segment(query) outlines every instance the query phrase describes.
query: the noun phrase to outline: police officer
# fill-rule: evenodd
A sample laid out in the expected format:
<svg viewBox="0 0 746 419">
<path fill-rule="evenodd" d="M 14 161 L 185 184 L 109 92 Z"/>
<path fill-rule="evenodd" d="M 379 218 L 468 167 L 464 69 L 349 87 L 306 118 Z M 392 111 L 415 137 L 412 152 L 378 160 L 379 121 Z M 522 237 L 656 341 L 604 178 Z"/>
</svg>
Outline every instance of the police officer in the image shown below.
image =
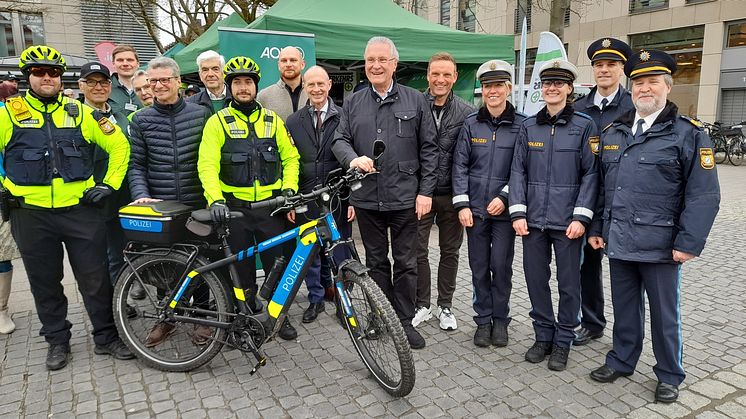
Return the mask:
<svg viewBox="0 0 746 419">
<path fill-rule="evenodd" d="M 580 310 L 580 260 L 585 229 L 592 219 L 598 191 L 598 166 L 591 147 L 598 146 L 597 128 L 589 116 L 576 112 L 566 100 L 573 90 L 573 82 L 577 76 L 577 68 L 566 60 L 551 60 L 541 68 L 542 96 L 546 104 L 536 115 L 528 118 L 523 122 L 515 149 L 509 186 L 509 209 L 514 229 L 523 239 L 523 264 L 532 308 L 531 312 L 536 340 L 525 356 L 526 361 L 538 363 L 551 353 L 548 364 L 549 370 L 565 370 Z M 552 247 L 555 254 L 559 292 L 559 306 L 556 321 L 549 287 L 551 254 Z"/>
<path fill-rule="evenodd" d="M 454 151 L 452 183 L 453 187 L 453 205 L 457 209 L 460 223 L 466 228 L 469 252 L 469 259 L 474 290 L 473 305 L 477 327 L 474 337 L 474 344 L 483 347 L 493 345 L 503 347 L 508 343 L 508 326 L 510 319 L 509 299 L 512 287 L 512 264 L 514 253 L 515 234 L 507 210 L 510 172 L 514 149 L 520 127 L 526 116 L 517 112 L 511 103 L 507 101 L 512 89 L 512 67 L 506 62 L 499 60 L 490 60 L 479 67 L 477 73 L 482 89 L 483 107 L 466 118 Z"/>
<path fill-rule="evenodd" d="M 300 156 L 287 132 L 284 122 L 272 111 L 263 107 L 254 99 L 261 75 L 258 65 L 250 58 L 238 56 L 230 60 L 224 67 L 226 81 L 231 91 L 232 98 L 229 105 L 212 116 L 206 124 L 199 150 L 198 171 L 214 222 L 226 221 L 230 208 L 243 212 L 245 217 L 229 221 L 231 233 L 229 243 L 233 249 L 241 249 L 254 242 L 258 243 L 285 232 L 284 216 L 270 214 L 274 209 L 249 210 L 249 204 L 275 197 L 281 193 L 291 197 L 298 189 Z M 253 258 L 236 265 L 247 292 L 247 300 L 254 310 L 260 308 L 256 300 L 256 272 Z M 262 264 L 267 275 L 275 260 L 284 252 L 276 248 L 262 252 Z M 278 334 L 282 339 L 291 340 L 297 338 L 297 331 L 286 319 Z M 291 256 L 285 251 L 287 260 Z"/>
<path fill-rule="evenodd" d="M 643 50 L 633 55 L 625 66 L 625 73 L 632 81 L 632 93 L 635 109 L 623 115 L 604 131 L 600 150 L 602 190 L 600 201 L 602 212 L 594 220 L 588 243 L 597 248 L 605 247 L 610 266 L 612 301 L 614 310 L 613 349 L 607 354 L 605 364 L 589 374 L 594 381 L 608 382 L 633 373 L 641 353 L 644 336 L 644 302 L 647 298 L 650 309 L 653 351 L 657 362 L 653 369 L 658 379 L 655 395 L 656 402 L 672 402 L 678 399 L 678 387 L 685 377 L 682 361 L 681 325 L 679 303 L 682 264 L 700 254 L 719 208 L 720 194 L 711 141 L 697 122 L 679 114 L 675 104 L 666 100 L 673 84 L 672 74 L 677 70 L 675 60 L 663 51 Z"/>
<path fill-rule="evenodd" d="M 600 130 L 634 107 L 631 98 L 631 94 L 619 83 L 624 71 L 624 64 L 631 54 L 631 49 L 626 43 L 617 39 L 608 37 L 594 41 L 587 50 L 588 57 L 591 61 L 595 85 L 588 94 L 574 103 L 575 109 L 591 117 Z M 602 274 L 602 251 L 594 249 L 586 243 L 583 250 L 583 261 L 581 267 L 581 328 L 577 330 L 573 345 L 580 346 L 602 337 L 606 322 L 604 314 L 604 300 Z"/>
<path fill-rule="evenodd" d="M 20 55 L 19 65 L 30 86 L 25 96 L 8 99 L 5 110 L 0 110 L 0 147 L 4 151 L 6 176 L 2 181 L 4 188 L 18 200 L 19 204 L 10 214 L 12 231 L 23 260 L 41 324 L 40 334 L 50 343 L 45 366 L 52 371 L 62 368 L 68 363 L 72 325 L 67 319 L 67 303 L 61 283 L 63 276 L 63 242 L 92 324 L 96 354 L 108 354 L 120 359 L 135 358 L 119 339 L 112 314 L 113 289 L 108 276 L 104 220 L 95 206 L 101 205 L 120 185 L 125 175 L 129 156 L 129 144 L 119 128 L 104 117 L 95 120 L 93 109 L 60 95 L 61 77 L 66 69 L 65 60 L 55 49 L 42 45 L 33 45 Z M 95 183 L 93 177 L 93 147 L 96 143 L 110 155 L 108 169 L 101 182 Z"/>
</svg>

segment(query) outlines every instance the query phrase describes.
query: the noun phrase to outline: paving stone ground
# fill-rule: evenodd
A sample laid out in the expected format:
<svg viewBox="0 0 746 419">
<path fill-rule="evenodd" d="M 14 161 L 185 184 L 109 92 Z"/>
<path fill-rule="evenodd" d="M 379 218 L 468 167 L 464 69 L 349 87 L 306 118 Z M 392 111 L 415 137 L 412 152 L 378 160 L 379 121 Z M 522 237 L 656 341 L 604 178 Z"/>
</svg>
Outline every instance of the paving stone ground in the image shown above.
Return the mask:
<svg viewBox="0 0 746 419">
<path fill-rule="evenodd" d="M 464 243 L 454 304 L 459 323 L 458 331 L 442 332 L 434 318 L 419 328 L 427 340 L 427 348 L 414 352 L 417 375 L 416 387 L 407 398 L 390 398 L 370 377 L 329 309 L 314 324 L 302 325 L 299 319 L 307 303 L 304 290 L 290 313 L 300 334 L 296 342 L 270 342 L 264 347 L 270 362 L 254 376 L 249 376 L 251 358 L 236 351 L 222 352 L 210 364 L 190 373 L 165 373 L 150 369 L 135 361 L 120 361 L 94 354 L 90 328 L 68 266 L 64 283 L 69 300 L 69 318 L 73 322 L 72 363 L 59 372 L 48 372 L 44 364 L 47 346 L 38 335 L 39 326 L 22 263 L 17 261 L 10 309 L 19 329 L 9 336 L 0 336 L 0 417 L 148 418 L 309 417 L 485 417 L 548 417 L 657 418 L 661 417 L 746 418 L 746 289 L 744 256 L 746 252 L 746 167 L 719 166 L 722 194 L 721 210 L 703 255 L 684 265 L 681 302 L 686 377 L 678 404 L 666 405 L 652 402 L 656 379 L 652 371 L 654 360 L 648 338 L 636 374 L 605 386 L 591 381 L 587 374 L 602 363 L 611 343 L 610 328 L 602 339 L 572 350 L 566 372 L 550 372 L 545 364 L 528 364 L 522 357 L 534 338 L 528 314 L 530 307 L 523 274 L 521 243 L 517 240 L 511 303 L 513 320 L 510 326 L 510 345 L 504 348 L 477 348 L 471 343 L 474 330 L 471 305 L 472 290 Z M 437 234 L 431 235 L 431 263 L 438 264 Z M 605 312 L 613 325 L 610 302 Z M 610 301 L 606 268 L 607 300 Z M 433 299 L 438 291 L 433 283 Z"/>
</svg>

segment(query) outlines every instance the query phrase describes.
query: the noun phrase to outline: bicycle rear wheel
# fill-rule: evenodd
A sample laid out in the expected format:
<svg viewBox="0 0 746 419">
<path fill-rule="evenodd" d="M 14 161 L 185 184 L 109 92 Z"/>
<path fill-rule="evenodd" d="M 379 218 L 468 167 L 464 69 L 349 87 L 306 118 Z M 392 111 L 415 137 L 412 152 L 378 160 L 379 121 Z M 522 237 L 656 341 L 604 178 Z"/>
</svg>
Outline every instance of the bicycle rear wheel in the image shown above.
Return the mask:
<svg viewBox="0 0 746 419">
<path fill-rule="evenodd" d="M 225 329 L 205 326 L 178 320 L 165 314 L 165 309 L 176 291 L 185 272 L 189 259 L 186 254 L 171 251 L 166 254 L 143 255 L 132 261 L 132 268 L 128 265 L 119 276 L 114 291 L 114 318 L 120 336 L 124 342 L 143 363 L 155 369 L 177 372 L 190 371 L 204 365 L 220 352 L 227 334 Z M 194 277 L 174 313 L 181 316 L 214 320 L 224 322 L 230 322 L 233 305 L 226 293 L 224 284 L 211 272 Z M 131 292 L 137 282 L 146 290 L 146 298 L 139 300 L 132 298 Z M 195 267 L 206 263 L 198 259 Z"/>
<path fill-rule="evenodd" d="M 714 157 L 715 163 L 720 164 L 726 161 L 728 157 L 728 147 L 727 143 L 723 137 L 718 135 L 711 138 L 714 148 Z"/>
<path fill-rule="evenodd" d="M 730 143 L 728 153 L 728 157 L 732 165 L 736 166 L 740 166 L 742 164 L 744 157 L 744 152 L 743 147 L 744 137 L 739 137 L 733 139 Z"/>
<path fill-rule="evenodd" d="M 345 313 L 344 322 L 356 350 L 365 365 L 382 388 L 393 396 L 402 397 L 410 393 L 415 383 L 415 369 L 411 350 L 401 324 L 390 303 L 376 284 L 367 274 L 360 275 L 343 271 L 343 294 L 341 304 Z"/>
</svg>

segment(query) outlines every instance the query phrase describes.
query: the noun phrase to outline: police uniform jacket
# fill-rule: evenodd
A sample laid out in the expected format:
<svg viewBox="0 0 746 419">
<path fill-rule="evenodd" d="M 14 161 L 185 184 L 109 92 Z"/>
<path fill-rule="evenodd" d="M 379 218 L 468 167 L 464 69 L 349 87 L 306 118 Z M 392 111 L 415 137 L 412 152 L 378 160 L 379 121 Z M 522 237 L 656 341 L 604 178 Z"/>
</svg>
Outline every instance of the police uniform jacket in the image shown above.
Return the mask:
<svg viewBox="0 0 746 419">
<path fill-rule="evenodd" d="M 473 106 L 451 92 L 440 114 L 440 125 L 436 124 L 438 153 L 437 181 L 435 195 L 452 195 L 452 177 L 453 155 L 459 134 L 463 125 L 464 121 L 469 114 L 476 110 Z M 424 94 L 432 110 L 435 98 L 429 91 Z"/>
<path fill-rule="evenodd" d="M 255 106 L 249 115 L 235 108 L 233 103 L 210 117 L 204 129 L 202 141 L 199 150 L 198 170 L 208 204 L 227 198 L 229 206 L 233 199 L 242 201 L 255 202 L 271 198 L 282 190 L 289 189 L 298 192 L 299 154 L 290 137 L 283 121 L 272 111 L 262 107 L 255 101 Z"/>
<path fill-rule="evenodd" d="M 373 158 L 373 145 L 376 138 L 386 142 L 385 153 L 378 162 L 380 174 L 366 177 L 362 182 L 362 187 L 351 195 L 350 203 L 354 206 L 370 210 L 387 211 L 414 208 L 417 195 L 432 196 L 436 188 L 438 156 L 435 125 L 431 111 L 423 94 L 412 88 L 394 82 L 386 99 L 381 99 L 372 87 L 360 90 L 346 100 L 332 148 L 335 155 L 345 168 L 355 157 L 366 155 Z"/>
<path fill-rule="evenodd" d="M 489 203 L 496 197 L 501 198 L 507 209 L 508 203 L 509 181 L 514 150 L 520 127 L 527 116 L 517 112 L 511 103 L 507 102 L 505 111 L 497 118 L 492 117 L 486 107 L 480 108 L 478 112 L 470 114 L 465 121 L 455 148 L 453 159 L 453 205 L 457 210 L 470 207 L 473 215 L 482 218 L 509 220 L 508 210 L 495 217 L 485 211 Z"/>
<path fill-rule="evenodd" d="M 202 106 L 185 102 L 182 97 L 174 105 L 164 105 L 155 101 L 152 106 L 138 111 L 133 117 L 129 127 L 132 154 L 128 176 L 132 198 L 137 199 L 145 197 L 167 200 L 176 200 L 188 205 L 197 206 L 204 205 L 203 189 L 197 173 L 197 160 L 202 131 L 209 114 Z"/>
<path fill-rule="evenodd" d="M 95 185 L 94 176 L 94 146 L 99 145 L 109 156 L 108 168 L 101 181 L 115 190 L 119 188 L 126 173 L 130 152 L 130 147 L 120 128 L 105 118 L 95 119 L 91 108 L 60 94 L 53 103 L 44 103 L 28 92 L 23 96 L 8 100 L 6 107 L 0 110 L 0 148 L 4 155 L 5 176 L 2 180 L 3 185 L 12 195 L 22 198 L 24 204 L 46 208 L 70 207 L 78 204 L 85 190 Z"/>
<path fill-rule="evenodd" d="M 607 104 L 603 112 L 594 104 L 594 99 L 597 89 L 595 85 L 587 95 L 575 101 L 573 105 L 574 109 L 591 117 L 599 130 L 613 122 L 623 114 L 634 108 L 630 92 L 620 85 L 618 90 L 611 102 Z"/>
<path fill-rule="evenodd" d="M 597 160 L 591 149 L 598 146 L 597 128 L 589 116 L 574 111 L 572 105 L 568 105 L 554 117 L 550 117 L 545 106 L 534 116 L 527 118 L 522 124 L 515 149 L 509 185 L 509 210 L 512 220 L 526 218 L 529 227 L 542 229 L 565 230 L 571 222 L 577 220 L 589 225 L 593 217 L 599 185 Z"/>
<path fill-rule="evenodd" d="M 719 208 L 720 194 L 712 147 L 710 139 L 695 123 L 687 118 L 678 116 L 676 104 L 668 102 L 651 127 L 637 141 L 632 133 L 635 114 L 634 110 L 622 116 L 603 132 L 600 150 L 602 189 L 600 209 L 589 234 L 599 236 L 602 228 L 607 254 L 610 259 L 647 262 L 672 262 L 672 249 L 699 256 L 702 251 L 707 237 Z"/>
<path fill-rule="evenodd" d="M 330 171 L 342 167 L 332 152 L 331 148 L 340 117 L 340 110 L 329 97 L 327 111 L 321 127 L 321 135 L 317 139 L 314 117 L 314 107 L 309 104 L 303 107 L 289 117 L 286 123 L 289 134 L 291 135 L 300 156 L 300 164 L 299 187 L 301 193 L 308 193 L 317 185 L 322 185 Z"/>
</svg>

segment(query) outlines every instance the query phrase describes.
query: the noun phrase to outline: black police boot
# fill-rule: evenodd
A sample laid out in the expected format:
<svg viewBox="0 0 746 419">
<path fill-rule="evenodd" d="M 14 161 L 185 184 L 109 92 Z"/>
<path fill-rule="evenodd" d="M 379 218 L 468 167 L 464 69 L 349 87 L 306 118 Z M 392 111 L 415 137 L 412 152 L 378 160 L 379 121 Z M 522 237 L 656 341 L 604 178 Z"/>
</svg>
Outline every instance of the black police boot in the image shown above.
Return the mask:
<svg viewBox="0 0 746 419">
<path fill-rule="evenodd" d="M 290 323 L 286 317 L 283 324 L 278 332 L 278 336 L 285 340 L 294 340 L 298 337 L 297 331 Z"/>
<path fill-rule="evenodd" d="M 103 345 L 96 344 L 94 349 L 94 353 L 98 355 L 110 355 L 117 359 L 124 360 L 128 360 L 133 359 L 136 357 L 119 338 L 118 338 L 108 343 Z"/>
<path fill-rule="evenodd" d="M 67 364 L 69 359 L 70 351 L 70 347 L 69 343 L 65 343 L 61 344 L 50 344 L 48 350 L 46 361 L 46 365 L 47 369 L 52 371 L 57 370 L 64 368 Z"/>
<path fill-rule="evenodd" d="M 679 393 L 678 386 L 671 384 L 660 382 L 658 382 L 655 392 L 655 401 L 665 403 L 670 403 L 675 402 L 678 398 Z"/>
<path fill-rule="evenodd" d="M 554 345 L 548 363 L 548 369 L 556 371 L 562 371 L 566 369 L 570 348 Z"/>
<path fill-rule="evenodd" d="M 491 340 L 490 341 L 491 335 L 491 330 L 492 326 L 488 323 L 484 324 L 478 325 L 474 335 L 474 339 L 473 340 L 475 345 L 479 347 L 486 347 L 490 346 Z"/>
<path fill-rule="evenodd" d="M 491 341 L 492 345 L 499 347 L 503 347 L 507 346 L 508 342 L 508 324 L 504 322 L 493 320 L 491 335 Z"/>
<path fill-rule="evenodd" d="M 549 355 L 552 351 L 552 342 L 546 341 L 536 341 L 530 349 L 526 352 L 525 356 L 525 360 L 532 363 L 538 363 L 543 361 L 547 355 Z"/>
</svg>

